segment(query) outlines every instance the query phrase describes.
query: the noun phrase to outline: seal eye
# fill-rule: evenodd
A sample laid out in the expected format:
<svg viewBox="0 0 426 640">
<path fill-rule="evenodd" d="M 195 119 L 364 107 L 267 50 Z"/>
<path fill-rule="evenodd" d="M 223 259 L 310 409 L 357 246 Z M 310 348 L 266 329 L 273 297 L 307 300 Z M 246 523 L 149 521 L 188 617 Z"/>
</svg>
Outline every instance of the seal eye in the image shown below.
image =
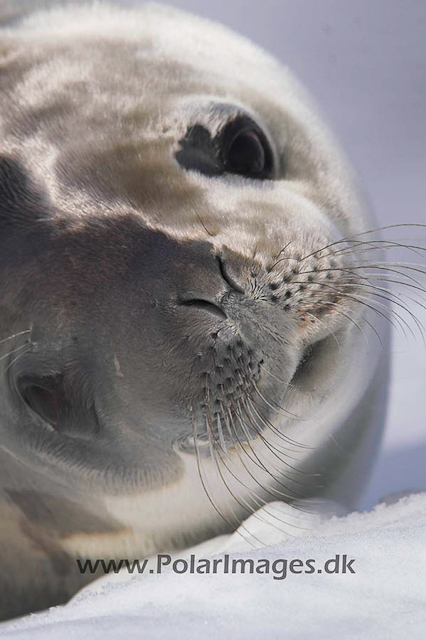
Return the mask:
<svg viewBox="0 0 426 640">
<path fill-rule="evenodd" d="M 226 161 L 226 165 L 229 171 L 237 173 L 248 174 L 258 174 L 263 171 L 265 164 L 265 153 L 259 138 L 255 132 L 250 130 L 238 134 L 232 142 L 228 151 Z"/>
<path fill-rule="evenodd" d="M 253 179 L 265 180 L 274 178 L 274 155 L 267 136 L 257 124 L 249 117 L 245 115 L 240 115 L 227 122 L 212 139 L 209 129 L 200 124 L 191 125 L 185 136 L 180 142 L 180 148 L 175 154 L 175 158 L 183 168 L 197 171 L 208 176 L 216 176 L 228 173 L 240 175 Z"/>
<path fill-rule="evenodd" d="M 88 389 L 79 387 L 76 377 L 72 378 L 72 385 L 65 379 L 63 374 L 56 373 L 45 375 L 26 375 L 19 378 L 15 383 L 20 398 L 29 409 L 57 432 L 69 437 L 90 439 L 99 433 L 100 426 L 92 395 Z"/>
<path fill-rule="evenodd" d="M 224 135 L 224 145 L 223 156 L 225 168 L 227 172 L 243 175 L 248 177 L 265 179 L 271 176 L 272 154 L 266 139 L 258 128 L 250 125 L 246 126 L 242 123 L 236 121 L 225 130 Z"/>
<path fill-rule="evenodd" d="M 58 401 L 55 393 L 46 388 L 36 384 L 29 384 L 25 386 L 22 394 L 25 401 L 28 406 L 44 420 L 53 426 L 57 426 L 59 412 Z"/>
</svg>

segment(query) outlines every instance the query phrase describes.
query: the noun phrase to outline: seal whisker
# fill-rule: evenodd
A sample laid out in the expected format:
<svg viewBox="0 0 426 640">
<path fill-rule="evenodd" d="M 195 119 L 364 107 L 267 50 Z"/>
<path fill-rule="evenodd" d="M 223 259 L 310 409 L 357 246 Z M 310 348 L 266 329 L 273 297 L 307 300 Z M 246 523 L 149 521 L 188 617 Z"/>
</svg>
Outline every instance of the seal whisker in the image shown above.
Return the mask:
<svg viewBox="0 0 426 640">
<path fill-rule="evenodd" d="M 274 374 L 267 368 L 262 364 L 259 363 L 259 367 L 267 374 L 271 376 L 271 377 L 290 389 L 300 389 L 300 387 L 291 382 L 287 382 L 283 380 Z"/>
<path fill-rule="evenodd" d="M 286 437 L 280 431 L 276 431 L 277 435 L 289 443 L 303 449 L 310 448 L 303 444 Z M 242 375 L 239 370 L 236 375 L 238 375 L 241 384 L 243 388 L 243 393 L 246 397 L 248 395 L 246 391 L 244 391 L 244 380 Z M 235 354 L 231 351 L 230 355 L 234 360 L 235 363 L 238 367 L 238 363 L 236 359 Z M 295 385 L 290 385 L 292 384 L 287 383 L 286 387 L 295 388 Z M 273 426 L 271 422 L 270 427 L 275 430 L 274 424 Z M 277 381 L 284 382 L 278 378 L 277 378 Z M 215 362 L 214 355 L 212 353 L 214 362 Z M 294 413 L 294 417 L 296 418 L 298 417 Z M 259 363 L 259 366 L 262 367 L 263 365 Z M 253 380 L 250 381 L 254 384 Z M 218 336 L 219 340 L 221 338 Z"/>
<path fill-rule="evenodd" d="M 300 275 L 316 273 L 315 274 L 332 272 L 334 271 L 348 273 L 354 276 L 358 282 L 360 280 L 366 280 L 370 282 L 373 280 L 386 282 L 403 285 L 421 291 L 422 293 L 426 293 L 426 288 L 417 280 L 411 276 L 393 269 L 386 269 L 390 272 L 395 272 L 400 276 L 408 279 L 412 282 L 408 282 L 382 277 L 374 271 L 370 273 L 360 273 L 354 271 L 369 268 L 375 269 L 375 265 L 352 265 L 351 268 L 335 268 L 317 269 L 309 271 L 303 271 L 298 274 Z M 385 269 L 378 268 L 380 271 Z"/>
<path fill-rule="evenodd" d="M 400 302 L 397 294 L 390 289 L 373 284 L 369 279 L 365 277 L 366 282 L 338 281 L 339 286 L 349 286 L 354 289 L 361 287 L 368 290 L 373 296 L 375 295 L 384 299 L 398 306 L 411 315 L 419 328 L 422 326 L 416 316 L 404 305 Z M 426 309 L 426 306 L 418 300 L 402 292 L 401 295 L 425 309 Z M 402 282 L 399 284 L 404 284 L 414 289 L 419 290 L 421 288 L 409 283 Z M 312 281 L 316 284 L 324 285 L 324 283 Z M 341 292 L 342 296 L 346 296 L 346 292 Z M 326 284 L 324 286 L 332 286 Z M 327 304 L 331 304 L 328 301 Z"/>
<path fill-rule="evenodd" d="M 241 427 L 246 436 L 246 440 L 244 442 L 240 439 L 234 425 L 233 428 L 234 436 L 238 445 L 236 448 L 237 454 L 243 466 L 252 479 L 254 479 L 261 489 L 273 497 L 280 497 L 280 496 L 291 499 L 301 496 L 294 492 L 294 496 L 288 493 L 284 493 L 274 489 L 269 485 L 265 485 L 258 480 L 248 468 L 243 460 L 240 452 L 243 452 L 247 457 L 255 466 L 264 471 L 276 482 L 280 484 L 283 488 L 288 489 L 288 486 L 281 482 L 280 483 L 270 470 L 266 468 L 254 450 L 250 441 L 250 437 L 244 427 L 241 415 L 237 413 L 238 409 L 235 407 L 236 414 L 239 418 L 241 425 Z M 253 459 L 245 447 L 248 447 L 255 458 Z M 292 479 L 283 474 L 283 478 Z"/>
<path fill-rule="evenodd" d="M 265 397 L 260 391 L 258 387 L 253 380 L 253 385 L 256 390 L 258 394 L 261 398 L 273 411 L 281 413 L 284 416 L 288 418 L 289 416 L 293 419 L 299 421 L 304 421 L 307 419 L 292 413 L 286 410 L 280 405 L 272 400 L 276 406 L 274 407 Z"/>
<path fill-rule="evenodd" d="M 285 453 L 283 457 L 279 456 L 273 446 L 269 443 L 262 433 L 262 429 L 258 427 L 248 412 L 248 403 L 250 400 L 250 396 L 246 397 L 245 402 L 239 402 L 249 420 L 251 426 L 263 443 L 268 449 L 279 461 L 279 462 L 284 464 L 290 468 L 292 472 L 300 473 L 306 476 L 311 475 L 289 464 L 285 458 L 288 457 Z M 251 449 L 254 455 L 258 461 L 262 469 L 268 473 L 272 477 L 274 481 L 278 483 L 286 489 L 288 489 L 287 485 L 279 481 L 277 477 L 270 473 L 257 455 L 250 443 L 250 438 L 245 427 L 246 423 L 241 414 L 241 409 L 239 415 L 241 425 L 246 437 L 247 444 Z M 304 483 L 283 473 L 283 471 L 273 467 L 283 477 L 302 486 L 309 486 Z M 312 474 L 315 476 L 318 474 Z"/>
<path fill-rule="evenodd" d="M 288 382 L 283 381 L 283 380 L 271 372 L 268 368 L 264 367 L 264 365 L 260 364 L 259 365 L 260 369 L 277 381 L 283 384 L 289 389 L 299 390 L 301 387 L 297 385 L 290 381 Z"/>
<path fill-rule="evenodd" d="M 235 502 L 248 514 L 253 514 L 253 507 L 248 504 L 246 500 L 243 499 L 243 504 L 238 498 L 232 490 L 223 475 L 219 462 L 229 471 L 227 466 L 220 454 L 220 449 L 218 449 L 209 418 L 209 405 L 208 392 L 206 395 L 206 401 L 207 409 L 205 418 L 211 453 L 211 459 L 215 462 L 216 468 L 224 485 Z M 241 530 L 245 531 L 249 533 L 247 529 L 243 523 L 244 521 L 236 515 L 234 509 L 230 506 L 231 511 L 236 521 L 237 525 L 232 526 L 234 531 L 237 528 L 243 538 L 247 540 Z M 261 544 L 263 544 L 261 540 L 255 536 L 252 536 Z M 231 473 L 237 481 L 242 482 L 235 476 Z"/>
<path fill-rule="evenodd" d="M 376 301 L 371 297 L 360 299 L 354 296 L 341 291 L 339 291 L 340 298 L 347 298 L 351 300 L 355 300 L 359 305 L 370 309 L 379 315 L 384 319 L 396 330 L 401 329 L 406 338 L 406 333 L 403 325 L 408 323 L 394 310 L 389 306 L 383 304 Z M 376 329 L 375 334 L 381 343 L 382 341 Z M 375 304 L 383 308 L 383 312 L 376 308 Z M 394 317 L 397 324 L 394 323 L 392 319 Z M 331 305 L 331 302 L 327 302 L 327 305 Z M 364 301 L 369 300 L 370 304 Z M 411 327 L 410 330 L 412 332 Z"/>
<path fill-rule="evenodd" d="M 325 282 L 321 282 L 311 281 L 315 284 L 320 284 L 321 286 L 330 288 L 337 292 L 342 297 L 361 303 L 370 308 L 380 315 L 385 318 L 396 328 L 396 326 L 391 322 L 390 318 L 381 312 L 376 308 L 369 305 L 365 302 L 365 297 L 363 301 L 358 299 L 354 294 L 351 294 Z M 407 321 L 397 312 L 393 308 L 392 310 L 384 304 L 380 305 L 389 313 L 391 313 L 403 323 L 409 330 L 415 339 L 414 333 Z M 371 296 L 374 295 L 385 299 L 389 302 L 393 302 L 401 307 L 411 315 L 413 313 L 402 305 L 376 292 L 371 291 Z M 380 303 L 372 298 L 369 298 L 370 302 L 375 302 L 378 306 Z M 350 283 L 350 287 L 358 286 L 359 284 Z M 419 320 L 413 314 L 413 319 Z"/>
<path fill-rule="evenodd" d="M 340 353 L 342 349 L 341 344 L 338 339 L 334 331 L 331 330 L 324 321 L 317 317 L 313 314 L 307 311 L 304 311 L 304 315 L 310 316 L 312 318 L 317 322 L 320 323 L 333 338 L 335 341 L 337 345 L 338 350 Z"/>
<path fill-rule="evenodd" d="M 1 361 L 9 357 L 17 352 L 17 351 L 31 347 L 31 344 L 26 343 L 16 347 L 7 353 L 2 356 L 0 356 L 0 361 Z M 16 360 L 14 360 L 10 363 L 9 363 L 8 367 L 5 371 L 13 364 Z M 22 354 L 21 354 L 19 355 L 24 355 Z"/>
<path fill-rule="evenodd" d="M 31 345 L 22 345 L 22 349 L 24 346 L 29 347 L 25 350 L 21 351 L 21 353 L 16 356 L 6 367 L 3 372 L 3 379 L 6 375 L 6 374 L 11 367 L 24 355 L 29 351 L 31 350 Z M 1 361 L 4 358 L 0 358 Z M 6 355 L 11 355 L 10 353 Z M 10 352 L 13 353 L 15 352 Z"/>
<path fill-rule="evenodd" d="M 392 299 L 381 296 L 375 292 L 371 292 L 370 295 L 378 296 L 388 300 L 392 305 L 397 304 L 403 308 L 414 322 L 422 338 L 423 342 L 425 342 L 425 327 L 416 315 L 411 310 Z M 414 339 L 416 339 L 415 333 L 410 325 L 403 317 L 392 308 L 376 300 L 373 300 L 373 304 L 381 307 L 384 311 L 397 318 L 406 326 Z M 362 297 L 359 293 L 358 295 L 359 300 L 364 304 L 366 299 L 371 300 L 371 298 Z M 406 340 L 408 339 L 404 329 L 401 325 Z"/>
<path fill-rule="evenodd" d="M 426 288 L 419 283 L 414 285 L 412 282 L 406 282 L 402 280 L 397 280 L 393 278 L 388 278 L 384 277 L 380 274 L 376 274 L 373 272 L 358 277 L 371 283 L 374 282 L 380 282 L 387 283 L 391 285 L 397 285 L 397 287 L 386 287 L 386 290 L 390 289 L 391 291 L 394 290 L 398 291 L 398 286 L 401 286 L 409 288 L 413 291 L 416 292 L 426 293 Z M 410 277 L 403 274 L 399 274 L 403 277 Z M 401 291 L 402 295 L 405 294 Z"/>
<path fill-rule="evenodd" d="M 278 437 L 286 441 L 290 440 L 280 431 L 273 424 L 267 417 L 262 415 L 260 411 L 257 411 L 255 406 L 256 404 L 251 396 L 247 396 L 246 399 L 247 403 L 247 407 L 252 409 L 266 429 L 269 429 Z M 313 449 L 313 447 L 309 447 L 298 443 L 295 444 L 295 448 L 291 449 L 287 447 L 277 445 L 277 444 L 268 443 L 268 446 L 277 452 L 282 454 L 287 459 L 295 462 L 299 462 L 299 459 L 292 456 L 287 452 L 296 453 L 301 453 L 305 448 L 309 449 Z M 296 467 L 294 467 L 287 462 L 286 463 L 293 471 L 299 471 Z M 301 473 L 305 474 L 306 473 L 300 470 Z M 290 442 L 294 442 L 291 439 Z"/>
<path fill-rule="evenodd" d="M 203 476 L 201 459 L 202 459 L 199 451 L 198 440 L 196 429 L 194 416 L 192 415 L 193 432 L 194 444 L 196 453 L 196 457 L 197 465 L 198 472 L 202 486 L 207 498 L 210 503 L 215 511 L 224 522 L 228 525 L 230 530 L 234 531 L 238 526 L 230 522 L 218 507 L 215 502 L 210 492 L 207 487 L 207 485 Z M 241 534 L 243 539 L 246 537 Z"/>
<path fill-rule="evenodd" d="M 32 329 L 31 328 L 26 330 L 25 330 L 11 335 L 1 340 L 0 339 L 0 344 L 2 344 L 12 339 L 28 333 L 31 333 Z"/>
<path fill-rule="evenodd" d="M 223 433 L 220 416 L 221 415 L 217 414 L 216 419 L 218 433 L 219 437 L 219 441 L 222 448 L 225 453 L 227 452 L 227 448 Z"/>
<path fill-rule="evenodd" d="M 280 484 L 283 488 L 288 489 L 287 485 L 279 481 L 265 466 L 252 446 L 250 435 L 246 428 L 246 422 L 242 415 L 240 406 L 245 408 L 245 406 L 250 398 L 248 395 L 243 402 L 239 402 L 240 407 L 236 407 L 234 403 L 234 409 L 240 421 L 241 427 L 245 436 L 245 443 L 251 450 L 257 462 L 255 462 L 251 457 L 250 459 L 254 464 L 270 475 L 272 479 Z M 248 417 L 250 425 L 249 426 L 254 430 L 258 437 L 263 436 L 262 431 L 255 423 L 255 422 L 246 411 L 246 416 Z M 281 477 L 294 481 L 300 484 L 304 484 L 295 480 L 281 471 Z M 240 444 L 244 452 L 248 455 L 246 450 L 243 446 L 234 428 L 235 436 Z M 286 465 L 293 470 L 296 470 L 277 455 L 275 455 L 281 462 L 285 462 Z M 286 494 L 282 494 L 291 499 L 293 496 Z M 261 437 L 262 442 L 264 442 L 265 438 Z"/>
<path fill-rule="evenodd" d="M 387 300 L 387 301 L 400 307 L 410 315 L 417 325 L 421 332 L 423 328 L 423 326 L 420 321 L 410 309 L 401 302 L 399 300 L 400 296 L 409 300 L 426 310 L 426 305 L 404 292 L 398 292 L 398 294 L 388 288 L 382 287 L 369 283 L 357 283 L 356 287 L 365 287 L 373 296 L 376 295 Z M 419 289 L 408 283 L 399 283 L 404 284 L 412 288 Z M 380 294 L 376 292 L 381 292 Z"/>
<path fill-rule="evenodd" d="M 233 498 L 243 509 L 248 510 L 252 517 L 266 524 L 272 525 L 276 529 L 293 537 L 288 531 L 283 530 L 279 527 L 268 522 L 256 512 L 260 508 L 268 502 L 259 496 L 256 491 L 244 482 L 230 469 L 221 455 L 220 449 L 216 448 L 216 450 L 221 461 L 224 466 L 233 478 L 244 488 L 255 504 L 254 506 L 249 505 L 248 501 L 243 498 L 238 498 L 230 488 L 222 476 L 225 485 L 230 492 Z M 276 497 L 274 493 L 265 489 L 260 483 L 258 479 L 251 473 L 238 453 L 240 460 L 246 471 L 258 485 L 271 495 Z M 298 529 L 305 529 L 305 528 L 288 522 L 276 517 L 279 522 L 287 526 L 291 526 Z M 259 538 L 255 537 L 255 538 L 260 544 L 264 544 Z M 237 447 L 237 451 L 243 446 L 239 442 L 239 447 Z"/>
<path fill-rule="evenodd" d="M 285 256 L 284 256 L 278 260 L 269 267 L 270 272 L 271 271 L 282 261 L 287 259 L 288 260 L 294 259 L 294 257 L 290 256 L 289 257 Z M 277 258 L 289 247 L 292 241 L 289 241 L 279 252 L 276 257 Z"/>
<path fill-rule="evenodd" d="M 249 492 L 256 504 L 257 509 L 267 502 L 262 500 L 253 489 L 247 485 L 239 478 L 235 475 L 222 457 L 221 452 L 221 445 L 217 446 L 218 444 L 209 420 L 206 415 L 210 441 L 212 450 L 211 455 L 215 459 L 218 471 L 222 480 L 235 501 L 244 509 L 248 509 L 253 514 L 253 507 L 249 505 L 246 500 L 240 501 L 235 494 L 230 488 L 224 477 L 220 469 L 216 454 L 217 453 L 222 463 L 230 474 Z M 232 415 L 228 408 L 228 418 L 226 422 L 229 430 L 232 423 L 233 430 L 232 439 L 235 439 L 236 451 L 241 463 L 247 472 L 262 489 L 274 497 L 277 497 L 277 491 L 273 492 L 262 485 L 259 481 L 250 471 L 245 464 L 240 454 L 240 450 L 247 453 L 239 438 L 234 426 Z M 283 496 L 291 499 L 298 496 L 295 491 L 295 496 L 291 496 L 278 492 Z M 208 393 L 206 399 L 207 406 L 209 408 Z M 258 516 L 254 516 L 263 522 L 264 520 Z M 225 451 L 226 458 L 229 458 Z"/>
<path fill-rule="evenodd" d="M 426 248 L 418 245 L 410 245 L 406 243 L 401 243 L 389 240 L 376 240 L 369 242 L 356 242 L 357 248 L 350 246 L 335 251 L 322 257 L 326 257 L 331 254 L 333 257 L 348 253 L 355 255 L 367 253 L 373 251 L 388 251 L 392 249 L 405 249 L 411 251 L 423 259 L 423 255 L 419 251 L 425 251 Z M 365 249 L 360 247 L 365 246 Z M 347 243 L 350 242 L 348 239 Z"/>
<path fill-rule="evenodd" d="M 287 442 L 300 448 L 304 449 L 309 448 L 308 446 L 293 440 L 285 436 L 280 431 L 276 430 L 271 422 L 270 427 L 275 430 L 276 434 L 283 438 Z M 291 415 L 292 418 L 299 419 L 303 421 L 305 419 L 294 414 L 291 414 L 281 407 L 277 407 L 283 411 L 285 416 Z M 254 380 L 252 380 L 253 387 L 255 388 L 258 394 L 267 405 L 268 403 L 258 390 Z M 241 374 L 239 372 L 240 380 L 243 384 L 243 380 Z M 235 354 L 231 354 L 234 359 L 235 363 L 238 364 L 234 355 Z M 276 408 L 270 406 L 276 413 Z M 245 391 L 243 395 L 248 395 Z M 251 399 L 254 403 L 254 400 L 251 396 Z"/>
<path fill-rule="evenodd" d="M 267 423 L 269 428 L 280 438 L 288 444 L 295 446 L 295 450 L 290 450 L 295 452 L 298 450 L 302 451 L 307 450 L 312 450 L 315 448 L 300 442 L 294 440 L 277 429 L 273 423 L 269 421 L 265 416 L 264 418 Z M 251 397 L 251 402 L 258 407 L 261 408 L 259 404 L 255 401 L 253 397 Z M 276 410 L 273 406 L 267 405 L 275 412 Z M 266 405 L 268 403 L 265 401 Z"/>
<path fill-rule="evenodd" d="M 424 277 L 426 274 L 426 270 L 425 270 L 411 266 L 413 264 L 418 264 L 416 263 L 403 263 L 381 262 L 374 263 L 369 263 L 353 264 L 349 267 L 352 271 L 361 270 L 369 268 L 379 271 L 391 272 L 411 280 L 420 285 L 420 283 L 410 275 L 396 269 L 395 267 L 405 268 L 405 269 L 419 273 Z M 317 272 L 326 271 L 332 271 L 336 270 L 339 271 L 339 268 L 334 269 L 332 268 L 328 268 L 323 270 L 318 269 Z M 306 271 L 300 273 L 310 273 Z M 358 273 L 356 277 L 360 277 Z"/>
<path fill-rule="evenodd" d="M 237 450 L 241 463 L 251 478 L 255 480 L 255 481 L 262 490 L 273 497 L 278 497 L 282 496 L 291 500 L 299 496 L 295 491 L 293 496 L 283 493 L 273 489 L 268 485 L 266 486 L 262 483 L 253 475 L 245 464 L 238 450 L 240 450 L 247 455 L 252 462 L 254 462 L 248 454 L 243 444 L 238 438 L 238 444 Z M 230 468 L 226 465 L 225 465 L 227 469 L 236 480 L 250 493 L 254 495 L 254 500 L 256 500 L 258 508 L 268 503 L 268 502 L 261 497 L 257 495 L 255 491 L 234 474 Z M 304 527 L 300 527 L 277 518 L 281 523 L 298 528 L 304 529 Z M 293 506 L 294 510 L 303 513 L 307 513 L 309 511 Z M 255 466 L 260 466 L 263 470 L 268 471 L 261 463 Z M 272 475 L 273 481 L 278 482 L 278 479 Z M 294 517 L 301 517 L 299 514 Z"/>
<path fill-rule="evenodd" d="M 345 307 L 341 304 L 334 302 L 328 301 L 327 305 L 334 307 L 338 307 L 335 312 L 343 316 L 346 320 L 352 324 L 360 331 L 364 338 L 367 348 L 370 349 L 370 343 L 366 334 L 359 323 L 354 320 L 353 318 L 343 311 L 340 310 Z M 383 347 L 383 342 L 379 333 L 372 323 L 365 318 L 361 318 L 361 321 L 363 321 L 370 327 L 377 337 L 381 346 Z"/>
<path fill-rule="evenodd" d="M 362 286 L 366 287 L 372 297 L 373 296 L 378 297 L 385 300 L 390 303 L 399 307 L 409 314 L 409 315 L 416 325 L 423 340 L 425 342 L 424 328 L 423 324 L 413 311 L 400 301 L 397 295 L 389 289 L 376 286 L 378 285 L 358 283 L 357 286 Z M 397 313 L 391 305 L 390 310 L 392 314 L 401 319 L 407 327 L 409 327 L 408 323 L 403 319 L 402 315 Z M 411 301 L 426 309 L 426 307 L 419 301 L 406 294 L 402 294 Z M 388 309 L 387 305 L 381 305 L 385 308 Z M 413 331 L 410 333 L 415 337 Z"/>
<path fill-rule="evenodd" d="M 426 225 L 414 223 L 400 223 L 402 224 L 389 225 L 372 229 L 354 234 L 332 242 L 313 252 L 301 258 L 301 262 L 313 256 L 318 253 L 323 251 L 329 248 L 343 243 L 354 242 L 358 242 L 363 243 L 363 241 L 358 241 L 353 239 L 361 236 L 380 232 L 391 229 L 406 227 L 415 227 L 426 228 Z M 322 257 L 326 257 L 329 255 L 335 255 L 332 253 Z M 365 244 L 369 244 L 369 242 L 365 241 Z M 374 240 L 370 242 L 375 242 Z"/>
</svg>

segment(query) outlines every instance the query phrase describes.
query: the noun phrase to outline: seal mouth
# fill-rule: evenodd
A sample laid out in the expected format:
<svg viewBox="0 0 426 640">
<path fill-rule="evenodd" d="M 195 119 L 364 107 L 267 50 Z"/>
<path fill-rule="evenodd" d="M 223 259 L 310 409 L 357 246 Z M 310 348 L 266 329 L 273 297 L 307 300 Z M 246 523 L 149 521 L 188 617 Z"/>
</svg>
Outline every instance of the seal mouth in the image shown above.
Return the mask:
<svg viewBox="0 0 426 640">
<path fill-rule="evenodd" d="M 304 349 L 296 369 L 290 381 L 291 384 L 296 378 L 303 377 L 304 373 L 307 373 L 309 368 L 312 366 L 318 356 L 324 342 L 327 341 L 328 337 L 321 339 L 314 343 L 307 345 Z"/>
<path fill-rule="evenodd" d="M 332 384 L 336 372 L 342 362 L 342 359 L 340 354 L 343 344 L 336 338 L 336 334 L 330 334 L 315 342 L 306 346 L 303 352 L 296 369 L 289 383 L 288 388 L 288 393 L 298 392 L 302 394 L 311 393 L 315 391 L 324 390 Z"/>
</svg>

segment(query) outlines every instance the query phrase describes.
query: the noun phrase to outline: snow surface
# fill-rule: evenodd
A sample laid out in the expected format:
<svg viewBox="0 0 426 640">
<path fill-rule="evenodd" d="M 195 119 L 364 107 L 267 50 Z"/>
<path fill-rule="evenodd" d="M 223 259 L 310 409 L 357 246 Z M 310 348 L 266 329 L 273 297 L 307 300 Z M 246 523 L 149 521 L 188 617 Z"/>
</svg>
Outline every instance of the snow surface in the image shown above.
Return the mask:
<svg viewBox="0 0 426 640">
<path fill-rule="evenodd" d="M 380 504 L 371 512 L 354 513 L 344 518 L 334 517 L 317 525 L 315 536 L 295 538 L 279 544 L 230 556 L 257 559 L 315 559 L 318 567 L 338 553 L 356 559 L 352 566 L 356 574 L 289 574 L 284 580 L 274 580 L 273 575 L 252 574 L 178 575 L 172 572 L 134 577 L 127 582 L 107 583 L 100 589 L 87 588 L 69 604 L 7 624 L 3 628 L 2 638 L 29 639 L 117 638 L 117 636 L 169 639 L 174 637 L 216 639 L 221 636 L 235 640 L 264 637 L 293 639 L 330 638 L 389 640 L 406 638 L 424 640 L 426 633 L 426 492 L 402 498 L 395 504 Z M 273 528 L 265 524 L 254 523 L 252 515 L 251 523 L 257 532 L 274 537 Z M 236 535 L 221 537 L 220 544 L 237 546 Z M 197 557 L 207 557 L 201 545 L 197 550 Z"/>
</svg>

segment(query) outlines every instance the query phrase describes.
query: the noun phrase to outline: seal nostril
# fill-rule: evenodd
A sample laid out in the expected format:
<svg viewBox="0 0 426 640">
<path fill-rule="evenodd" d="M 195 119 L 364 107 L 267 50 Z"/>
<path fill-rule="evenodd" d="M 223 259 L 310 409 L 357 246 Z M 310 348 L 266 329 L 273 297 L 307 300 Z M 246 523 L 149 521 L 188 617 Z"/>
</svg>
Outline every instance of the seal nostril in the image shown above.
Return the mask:
<svg viewBox="0 0 426 640">
<path fill-rule="evenodd" d="M 236 283 L 226 270 L 225 263 L 221 257 L 218 254 L 216 257 L 219 267 L 220 272 L 222 277 L 227 283 L 231 288 L 240 293 L 245 294 L 245 290 L 241 286 Z"/>
<path fill-rule="evenodd" d="M 206 300 L 200 299 L 190 299 L 188 300 L 183 300 L 178 302 L 179 305 L 184 306 L 191 307 L 210 312 L 211 313 L 222 319 L 227 319 L 225 312 L 219 307 L 215 304 Z"/>
</svg>

